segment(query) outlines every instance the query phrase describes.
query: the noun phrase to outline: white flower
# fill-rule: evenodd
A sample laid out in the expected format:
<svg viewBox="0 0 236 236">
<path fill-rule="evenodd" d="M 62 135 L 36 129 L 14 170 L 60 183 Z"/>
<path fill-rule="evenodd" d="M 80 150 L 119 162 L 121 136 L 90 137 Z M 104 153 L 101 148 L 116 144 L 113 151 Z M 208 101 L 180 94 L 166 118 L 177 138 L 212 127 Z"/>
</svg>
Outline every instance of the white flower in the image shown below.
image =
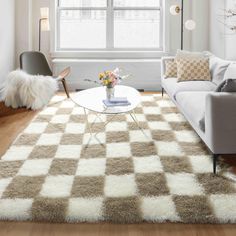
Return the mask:
<svg viewBox="0 0 236 236">
<path fill-rule="evenodd" d="M 113 72 L 116 77 L 119 77 L 120 73 L 120 69 L 118 68 L 116 68 Z"/>
<path fill-rule="evenodd" d="M 128 79 L 132 76 L 128 74 L 128 75 L 121 76 L 121 79 L 124 80 Z"/>
</svg>

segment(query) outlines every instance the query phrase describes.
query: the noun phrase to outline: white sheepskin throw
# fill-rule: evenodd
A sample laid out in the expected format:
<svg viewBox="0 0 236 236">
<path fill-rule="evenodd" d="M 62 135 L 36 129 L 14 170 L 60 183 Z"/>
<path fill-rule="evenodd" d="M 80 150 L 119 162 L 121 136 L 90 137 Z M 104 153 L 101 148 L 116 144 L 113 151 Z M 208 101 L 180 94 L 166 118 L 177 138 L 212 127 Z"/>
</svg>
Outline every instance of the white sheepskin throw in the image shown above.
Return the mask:
<svg viewBox="0 0 236 236">
<path fill-rule="evenodd" d="M 46 106 L 54 95 L 57 90 L 58 92 L 58 84 L 56 80 L 49 76 L 36 76 L 30 75 L 20 70 L 18 70 L 10 73 L 7 78 L 4 85 L 3 90 L 2 100 L 5 101 L 5 106 L 15 108 L 25 107 L 28 109 L 37 110 L 42 108 Z"/>
</svg>

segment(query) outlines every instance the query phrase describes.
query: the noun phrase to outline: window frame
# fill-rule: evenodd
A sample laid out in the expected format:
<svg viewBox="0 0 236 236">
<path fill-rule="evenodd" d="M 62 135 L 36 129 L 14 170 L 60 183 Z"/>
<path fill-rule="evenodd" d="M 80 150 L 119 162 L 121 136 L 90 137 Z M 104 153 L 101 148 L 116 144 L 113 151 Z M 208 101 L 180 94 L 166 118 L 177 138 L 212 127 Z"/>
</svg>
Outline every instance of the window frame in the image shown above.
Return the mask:
<svg viewBox="0 0 236 236">
<path fill-rule="evenodd" d="M 156 53 L 154 54 L 159 54 L 164 51 L 165 44 L 163 46 L 164 38 L 165 38 L 164 31 L 164 21 L 165 23 L 164 14 L 164 0 L 160 0 L 160 7 L 117 7 L 113 6 L 113 0 L 107 0 L 107 7 L 59 7 L 59 0 L 54 0 L 53 9 L 54 7 L 54 29 L 52 33 L 54 41 L 50 44 L 54 48 L 53 52 L 57 52 L 57 55 L 61 55 L 67 53 L 71 54 L 76 54 L 80 51 L 83 55 L 86 54 L 92 56 L 92 53 L 96 53 L 100 52 L 101 56 L 108 53 L 110 54 L 127 56 L 127 54 L 135 54 L 140 55 L 140 53 L 144 53 L 144 55 L 150 54 L 147 52 L 152 52 L 151 54 Z M 106 48 L 61 48 L 60 45 L 60 12 L 63 10 L 104 10 L 107 12 L 106 23 Z M 114 10 L 156 10 L 160 11 L 160 30 L 159 39 L 160 45 L 159 47 L 131 48 L 114 48 Z"/>
</svg>

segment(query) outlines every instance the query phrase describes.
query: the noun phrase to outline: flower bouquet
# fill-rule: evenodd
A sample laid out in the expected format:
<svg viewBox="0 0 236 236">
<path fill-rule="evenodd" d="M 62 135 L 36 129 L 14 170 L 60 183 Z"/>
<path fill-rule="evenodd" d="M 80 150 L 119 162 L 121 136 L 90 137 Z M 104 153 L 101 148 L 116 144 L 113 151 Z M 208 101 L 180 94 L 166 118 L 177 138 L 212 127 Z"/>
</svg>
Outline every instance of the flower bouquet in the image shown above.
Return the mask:
<svg viewBox="0 0 236 236">
<path fill-rule="evenodd" d="M 130 76 L 131 75 L 127 75 L 121 76 L 121 70 L 118 68 L 117 68 L 113 71 L 104 71 L 104 72 L 99 74 L 99 82 L 95 81 L 87 80 L 86 81 L 97 83 L 102 85 L 106 87 L 106 89 L 107 99 L 110 100 L 113 96 L 114 98 L 114 91 L 115 86 L 125 79 L 129 78 Z"/>
</svg>

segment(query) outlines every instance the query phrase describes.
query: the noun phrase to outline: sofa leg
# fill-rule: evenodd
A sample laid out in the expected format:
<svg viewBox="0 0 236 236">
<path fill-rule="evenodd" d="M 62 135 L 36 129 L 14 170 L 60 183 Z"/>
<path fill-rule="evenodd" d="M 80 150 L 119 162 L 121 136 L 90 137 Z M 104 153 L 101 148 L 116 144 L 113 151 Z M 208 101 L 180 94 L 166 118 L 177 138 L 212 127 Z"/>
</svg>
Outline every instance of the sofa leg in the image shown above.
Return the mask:
<svg viewBox="0 0 236 236">
<path fill-rule="evenodd" d="M 162 99 L 164 95 L 164 88 L 162 88 Z"/>
<path fill-rule="evenodd" d="M 213 154 L 213 173 L 216 174 L 217 163 L 219 156 L 218 154 Z"/>
</svg>

